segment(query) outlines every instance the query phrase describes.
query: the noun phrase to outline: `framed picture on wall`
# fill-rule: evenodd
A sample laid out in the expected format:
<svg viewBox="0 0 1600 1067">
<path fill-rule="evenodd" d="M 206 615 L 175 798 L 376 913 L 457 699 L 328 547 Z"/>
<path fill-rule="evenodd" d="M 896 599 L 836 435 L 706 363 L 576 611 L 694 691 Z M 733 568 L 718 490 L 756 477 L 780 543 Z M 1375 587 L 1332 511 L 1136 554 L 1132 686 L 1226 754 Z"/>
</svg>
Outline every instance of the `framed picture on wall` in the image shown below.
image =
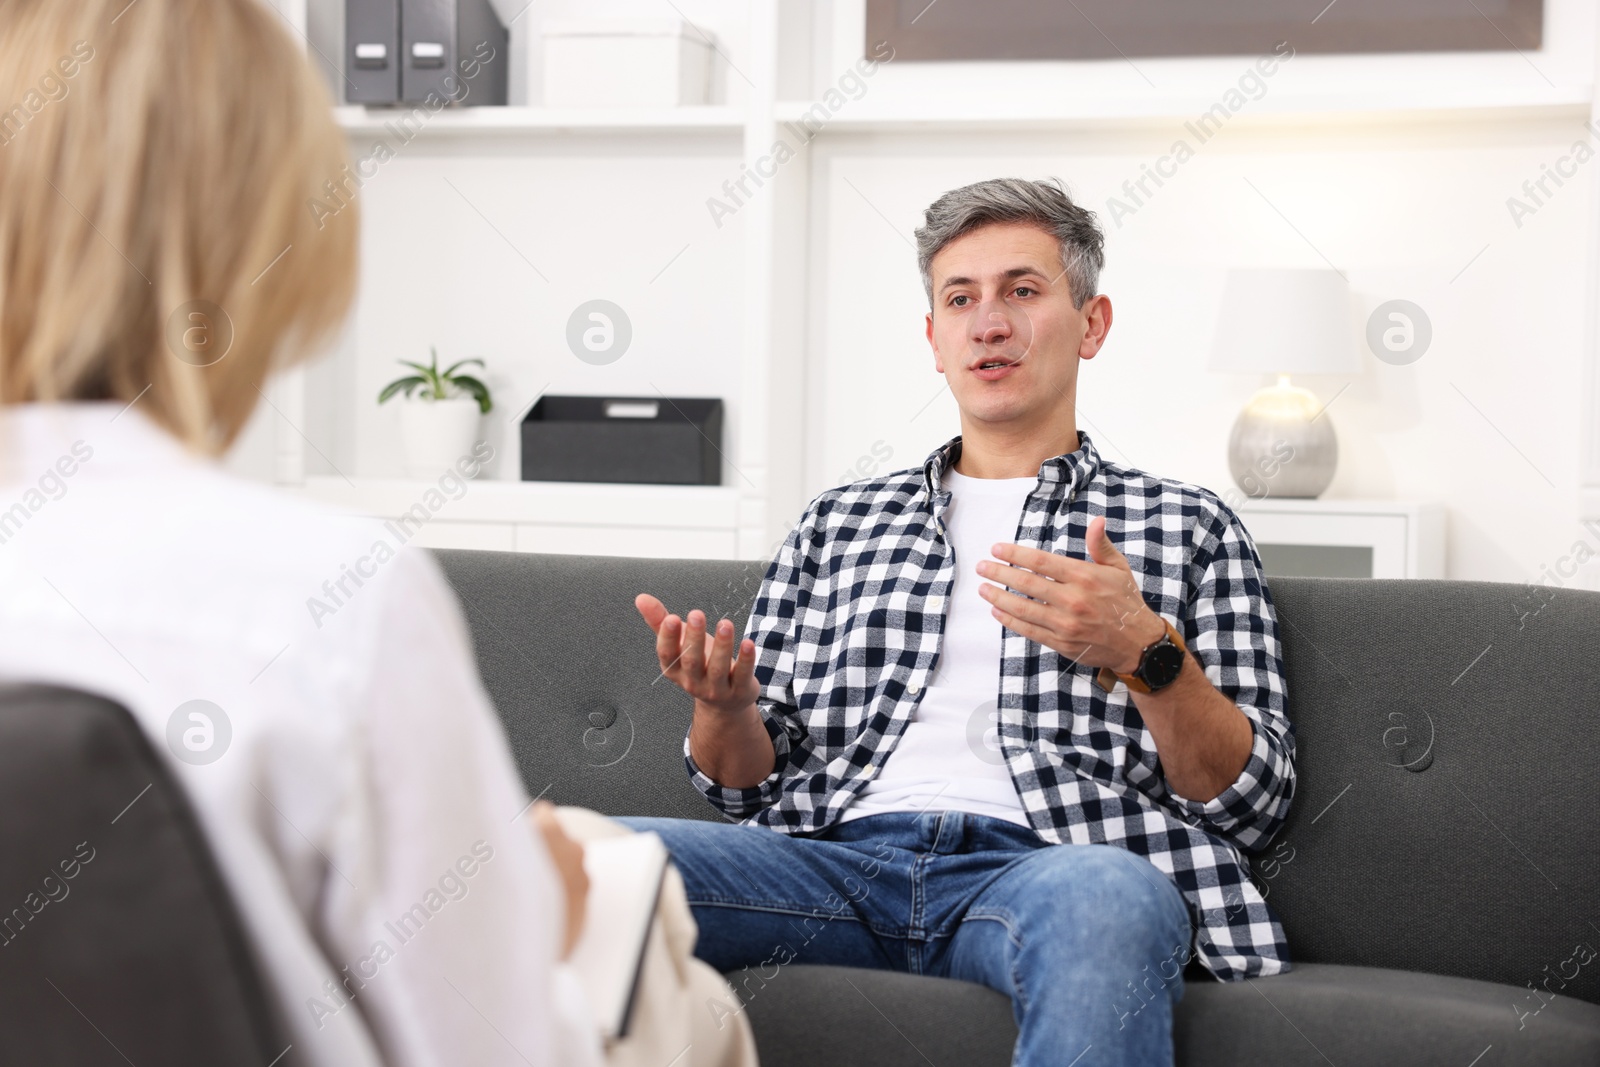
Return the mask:
<svg viewBox="0 0 1600 1067">
<path fill-rule="evenodd" d="M 1544 0 L 1214 0 L 877 0 L 867 0 L 866 41 L 890 43 L 897 61 L 1087 60 L 1137 57 L 1260 54 L 1287 40 L 1300 53 L 1364 53 L 1537 50 L 1541 45 Z"/>
</svg>

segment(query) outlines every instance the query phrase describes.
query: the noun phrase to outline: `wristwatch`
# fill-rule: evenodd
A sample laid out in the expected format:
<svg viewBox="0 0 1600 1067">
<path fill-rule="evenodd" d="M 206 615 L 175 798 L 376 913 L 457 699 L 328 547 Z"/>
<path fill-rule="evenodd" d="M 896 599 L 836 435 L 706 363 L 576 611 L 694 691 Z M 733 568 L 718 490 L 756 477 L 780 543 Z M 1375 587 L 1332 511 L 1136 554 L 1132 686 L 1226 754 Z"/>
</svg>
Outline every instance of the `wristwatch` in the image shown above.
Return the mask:
<svg viewBox="0 0 1600 1067">
<path fill-rule="evenodd" d="M 1187 649 L 1179 632 L 1163 616 L 1162 620 L 1166 631 L 1163 636 L 1143 650 L 1138 664 L 1131 674 L 1123 674 L 1106 667 L 1099 670 L 1095 678 L 1103 690 L 1110 693 L 1119 679 L 1133 692 L 1144 694 L 1155 693 L 1173 683 L 1181 673 Z"/>
</svg>

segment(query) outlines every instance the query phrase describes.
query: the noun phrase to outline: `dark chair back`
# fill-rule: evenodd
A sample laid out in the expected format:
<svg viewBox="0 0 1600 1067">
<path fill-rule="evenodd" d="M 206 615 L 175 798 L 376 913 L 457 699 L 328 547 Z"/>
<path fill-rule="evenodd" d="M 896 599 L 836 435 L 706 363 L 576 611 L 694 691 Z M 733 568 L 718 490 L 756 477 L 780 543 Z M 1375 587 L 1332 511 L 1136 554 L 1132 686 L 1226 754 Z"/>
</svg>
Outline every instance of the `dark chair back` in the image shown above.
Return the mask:
<svg viewBox="0 0 1600 1067">
<path fill-rule="evenodd" d="M 295 1061 L 280 1033 L 230 898 L 184 795 L 125 708 L 97 696 L 53 686 L 0 686 L 0 920 L 0 1062 L 11 1064 L 229 1064 L 283 1067 Z"/>
</svg>

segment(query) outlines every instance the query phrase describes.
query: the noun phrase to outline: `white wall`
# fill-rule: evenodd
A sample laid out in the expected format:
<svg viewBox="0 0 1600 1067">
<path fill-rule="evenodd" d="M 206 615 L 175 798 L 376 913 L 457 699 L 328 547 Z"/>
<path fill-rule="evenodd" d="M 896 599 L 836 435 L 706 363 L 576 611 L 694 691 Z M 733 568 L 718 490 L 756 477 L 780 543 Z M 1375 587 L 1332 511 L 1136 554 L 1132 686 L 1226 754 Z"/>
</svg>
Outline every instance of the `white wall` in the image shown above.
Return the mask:
<svg viewBox="0 0 1600 1067">
<path fill-rule="evenodd" d="M 1450 576 L 1526 582 L 1587 535 L 1579 518 L 1597 159 L 1518 227 L 1505 202 L 1580 140 L 1597 143 L 1582 125 L 1592 91 L 1596 34 L 1594 0 L 1549 0 L 1545 49 L 1531 54 L 1366 57 L 1297 56 L 1134 215 L 1113 222 L 1106 202 L 1183 135 L 1181 116 L 1198 114 L 1236 83 L 1251 57 L 1074 64 L 887 64 L 792 168 L 809 168 L 809 223 L 776 256 L 806 263 L 808 283 L 781 288 L 774 316 L 802 327 L 804 492 L 811 495 L 846 476 L 913 465 L 957 429 L 953 404 L 932 369 L 921 325 L 925 306 L 910 239 L 925 206 L 946 189 L 985 177 L 1060 175 L 1108 228 L 1105 288 L 1117 311 L 1109 343 L 1081 378 L 1082 425 L 1111 458 L 1224 491 L 1227 430 L 1257 381 L 1206 372 L 1223 275 L 1230 265 L 1335 266 L 1346 273 L 1361 311 L 1395 296 L 1421 304 L 1435 328 L 1432 349 L 1414 366 L 1390 367 L 1365 354 L 1360 375 L 1303 381 L 1332 405 L 1343 458 L 1329 497 L 1401 497 L 1446 503 Z M 737 396 L 742 373 L 741 215 L 715 228 L 704 201 L 739 170 L 739 131 L 698 135 L 427 138 L 403 149 L 361 192 L 365 228 L 360 302 L 341 352 L 312 371 L 305 431 L 350 476 L 398 474 L 396 412 L 369 403 L 401 357 L 484 355 L 505 417 L 540 391 Z M 862 52 L 861 0 L 785 6 L 783 94 L 819 93 Z M 611 367 L 588 367 L 564 349 L 564 322 L 577 303 L 600 295 L 624 305 L 636 324 L 635 350 Z M 750 63 L 736 7 L 705 0 L 688 13 L 714 26 L 734 67 Z M 270 434 L 258 424 L 239 453 L 253 470 L 270 459 Z M 739 73 L 725 70 L 727 102 L 746 101 Z M 987 121 L 1028 114 L 1056 116 L 1040 127 Z M 571 3 L 538 3 L 528 17 L 578 12 Z M 922 133 L 903 121 L 943 116 Z M 329 472 L 313 451 L 307 469 Z M 1600 587 L 1600 567 L 1581 580 Z"/>
</svg>

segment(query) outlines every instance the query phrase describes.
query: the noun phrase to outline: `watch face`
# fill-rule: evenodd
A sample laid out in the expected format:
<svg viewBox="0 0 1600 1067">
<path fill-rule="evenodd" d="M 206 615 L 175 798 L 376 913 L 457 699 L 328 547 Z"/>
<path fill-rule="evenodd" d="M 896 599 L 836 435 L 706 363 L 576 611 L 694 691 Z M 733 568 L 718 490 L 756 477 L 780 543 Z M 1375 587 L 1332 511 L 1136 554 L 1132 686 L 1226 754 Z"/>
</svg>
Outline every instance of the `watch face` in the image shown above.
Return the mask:
<svg viewBox="0 0 1600 1067">
<path fill-rule="evenodd" d="M 1185 652 L 1168 637 L 1147 650 L 1137 674 L 1153 691 L 1162 688 L 1176 680 L 1182 669 Z"/>
</svg>

